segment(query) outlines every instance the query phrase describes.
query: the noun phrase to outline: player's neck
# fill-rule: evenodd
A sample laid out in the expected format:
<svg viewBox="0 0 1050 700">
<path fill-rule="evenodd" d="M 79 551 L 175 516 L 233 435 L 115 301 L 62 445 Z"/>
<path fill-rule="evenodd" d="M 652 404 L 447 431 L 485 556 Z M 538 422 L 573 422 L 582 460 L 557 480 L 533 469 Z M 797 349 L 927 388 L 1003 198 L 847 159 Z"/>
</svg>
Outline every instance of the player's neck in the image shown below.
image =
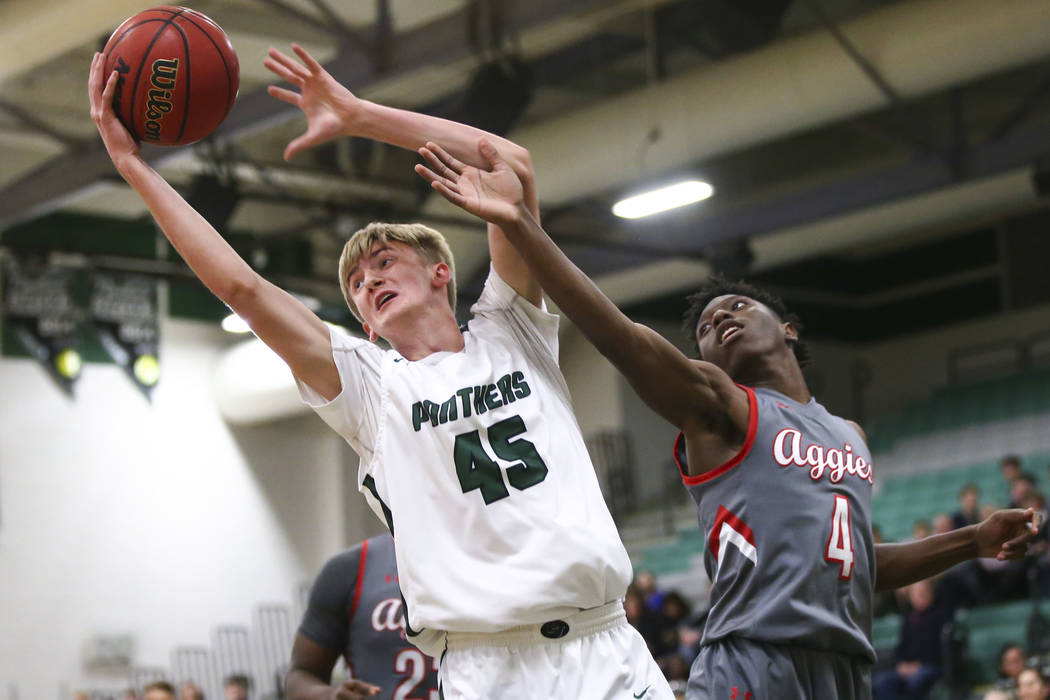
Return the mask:
<svg viewBox="0 0 1050 700">
<path fill-rule="evenodd" d="M 416 361 L 437 352 L 460 352 L 464 347 L 464 339 L 454 316 L 450 312 L 438 311 L 416 319 L 413 323 L 407 325 L 403 333 L 396 333 L 386 338 L 392 347 L 407 360 Z"/>
<path fill-rule="evenodd" d="M 764 387 L 778 392 L 802 404 L 808 403 L 812 397 L 800 367 L 793 354 L 787 357 L 780 358 L 765 364 L 755 372 L 745 374 L 736 380 L 742 384 L 753 387 Z"/>
</svg>

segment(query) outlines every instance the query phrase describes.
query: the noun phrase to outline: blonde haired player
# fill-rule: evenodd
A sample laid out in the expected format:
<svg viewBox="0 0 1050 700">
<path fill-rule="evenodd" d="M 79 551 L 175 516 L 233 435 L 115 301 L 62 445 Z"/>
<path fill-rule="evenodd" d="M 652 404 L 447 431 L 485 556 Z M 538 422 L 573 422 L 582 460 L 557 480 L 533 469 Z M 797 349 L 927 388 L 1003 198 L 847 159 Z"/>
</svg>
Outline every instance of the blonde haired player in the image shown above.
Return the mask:
<svg viewBox="0 0 1050 700">
<path fill-rule="evenodd" d="M 330 329 L 292 296 L 257 275 L 198 213 L 139 157 L 137 146 L 110 109 L 116 76 L 103 77 L 101 57 L 96 54 L 89 81 L 92 115 L 115 167 L 144 200 L 167 237 L 206 286 L 233 309 L 289 365 L 307 402 L 360 454 L 359 488 L 394 536 L 407 634 L 423 651 L 442 658 L 439 676 L 444 698 L 672 698 L 672 694 L 638 634 L 626 622 L 621 601 L 631 574 L 630 563 L 601 495 L 558 366 L 557 318 L 543 308 L 540 288 L 497 227 L 488 228 L 492 270 L 465 330 L 456 323 L 450 286 L 455 273 L 441 235 L 422 226 L 374 224 L 355 234 L 340 265 L 341 284 L 369 339 L 385 338 L 390 350 Z M 271 93 L 302 108 L 308 118 L 308 132 L 288 145 L 285 156 L 339 135 L 352 133 L 415 149 L 435 137 L 465 159 L 480 162 L 475 145 L 482 131 L 443 120 L 375 105 L 353 97 L 300 48 L 293 46 L 302 63 L 273 50 L 265 65 L 300 89 L 298 93 L 271 86 Z M 531 211 L 537 211 L 527 152 L 499 139 L 526 185 Z"/>
</svg>

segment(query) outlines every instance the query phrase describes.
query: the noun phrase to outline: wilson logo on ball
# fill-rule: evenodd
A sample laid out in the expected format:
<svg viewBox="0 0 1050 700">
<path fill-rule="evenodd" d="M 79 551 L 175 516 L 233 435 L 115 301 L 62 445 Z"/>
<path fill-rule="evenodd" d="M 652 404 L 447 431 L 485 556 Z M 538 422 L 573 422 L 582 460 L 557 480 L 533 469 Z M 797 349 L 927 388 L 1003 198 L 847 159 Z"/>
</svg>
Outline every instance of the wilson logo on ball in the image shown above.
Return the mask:
<svg viewBox="0 0 1050 700">
<path fill-rule="evenodd" d="M 147 96 L 143 139 L 156 141 L 160 140 L 161 126 L 161 121 L 173 108 L 171 97 L 177 79 L 179 63 L 179 59 L 156 59 L 152 65 L 150 81 L 153 88 L 148 91 Z"/>
<path fill-rule="evenodd" d="M 201 13 L 185 7 L 162 5 L 138 13 L 121 24 L 110 37 L 103 52 L 105 59 L 104 73 L 108 76 L 116 70 L 118 77 L 112 104 L 116 115 L 135 139 L 154 145 L 169 146 L 193 143 L 213 133 L 232 108 L 239 84 L 239 62 L 228 37 L 216 23 Z"/>
</svg>

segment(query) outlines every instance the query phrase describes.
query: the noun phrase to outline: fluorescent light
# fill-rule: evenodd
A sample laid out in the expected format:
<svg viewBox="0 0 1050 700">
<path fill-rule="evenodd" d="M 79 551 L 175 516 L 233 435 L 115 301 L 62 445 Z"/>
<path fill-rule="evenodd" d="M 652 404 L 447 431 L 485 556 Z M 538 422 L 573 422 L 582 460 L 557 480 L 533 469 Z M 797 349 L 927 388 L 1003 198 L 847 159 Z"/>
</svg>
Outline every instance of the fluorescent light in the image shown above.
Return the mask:
<svg viewBox="0 0 1050 700">
<path fill-rule="evenodd" d="M 221 328 L 227 332 L 240 334 L 250 332 L 251 330 L 247 323 L 237 315 L 232 313 L 221 321 Z"/>
<path fill-rule="evenodd" d="M 689 180 L 639 194 L 619 201 L 611 208 L 614 214 L 623 218 L 636 219 L 690 204 L 709 198 L 714 192 L 713 187 L 708 183 L 697 180 Z"/>
</svg>

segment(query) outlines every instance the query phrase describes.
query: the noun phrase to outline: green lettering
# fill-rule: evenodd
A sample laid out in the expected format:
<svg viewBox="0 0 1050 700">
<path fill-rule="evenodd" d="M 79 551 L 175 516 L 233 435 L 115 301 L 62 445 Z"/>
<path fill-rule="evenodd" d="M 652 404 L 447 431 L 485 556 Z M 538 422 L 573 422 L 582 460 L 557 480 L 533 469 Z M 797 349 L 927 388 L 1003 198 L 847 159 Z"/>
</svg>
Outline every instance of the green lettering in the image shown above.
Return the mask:
<svg viewBox="0 0 1050 700">
<path fill-rule="evenodd" d="M 473 395 L 474 411 L 476 415 L 483 415 L 487 410 L 485 403 L 485 396 L 484 392 L 486 388 L 485 386 L 475 386 L 473 389 Z"/>
<path fill-rule="evenodd" d="M 429 415 L 431 425 L 436 427 L 438 425 L 439 417 L 438 410 L 439 412 L 439 405 L 429 400 L 424 400 L 423 404 L 425 409 Z"/>
<path fill-rule="evenodd" d="M 471 387 L 464 387 L 455 393 L 460 397 L 463 417 L 470 417 L 471 413 L 470 401 Z"/>
<path fill-rule="evenodd" d="M 455 395 L 440 405 L 439 422 L 443 424 L 457 419 L 457 409 L 455 399 Z"/>
<path fill-rule="evenodd" d="M 486 505 L 508 496 L 509 492 L 504 482 L 500 468 L 488 455 L 481 443 L 479 432 L 475 430 L 455 436 L 454 449 L 454 462 L 463 493 L 467 493 L 476 489 L 480 490 Z"/>
<path fill-rule="evenodd" d="M 496 385 L 490 384 L 485 386 L 485 393 L 484 398 L 488 409 L 492 410 L 503 405 L 496 394 Z"/>
<path fill-rule="evenodd" d="M 496 384 L 501 396 L 503 404 L 508 404 L 516 400 L 511 388 L 511 376 L 507 374 L 501 377 L 497 380 Z"/>
<path fill-rule="evenodd" d="M 424 407 L 422 402 L 415 402 L 412 407 L 412 419 L 414 429 L 417 433 L 420 429 L 422 424 L 428 420 L 428 414 Z"/>
<path fill-rule="evenodd" d="M 498 408 L 504 404 L 500 401 L 500 397 L 496 396 L 496 384 L 487 384 L 485 387 L 485 404 L 490 411 L 494 408 Z"/>
<path fill-rule="evenodd" d="M 519 399 L 525 398 L 531 394 L 531 390 L 528 384 L 525 380 L 522 372 L 518 371 L 512 372 L 512 384 L 516 397 Z"/>
</svg>

